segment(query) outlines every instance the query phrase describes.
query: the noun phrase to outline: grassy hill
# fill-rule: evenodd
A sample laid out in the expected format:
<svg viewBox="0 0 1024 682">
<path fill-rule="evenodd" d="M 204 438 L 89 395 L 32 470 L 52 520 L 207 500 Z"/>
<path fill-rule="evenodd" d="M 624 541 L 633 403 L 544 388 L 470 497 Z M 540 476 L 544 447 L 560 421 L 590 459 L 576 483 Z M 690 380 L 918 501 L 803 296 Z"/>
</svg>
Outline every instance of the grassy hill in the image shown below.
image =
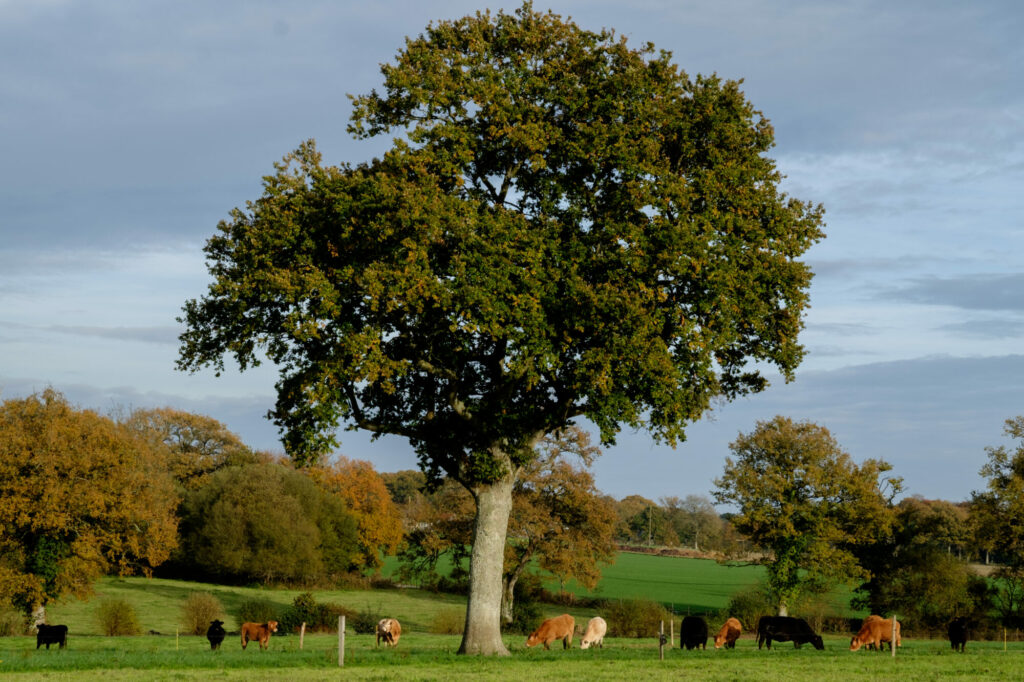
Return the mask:
<svg viewBox="0 0 1024 682">
<path fill-rule="evenodd" d="M 564 590 L 580 596 L 591 596 L 609 599 L 647 599 L 667 604 L 677 613 L 700 613 L 725 609 L 732 594 L 756 584 L 763 576 L 764 568 L 756 566 L 726 566 L 711 560 L 660 556 L 625 552 L 619 554 L 614 564 L 604 568 L 602 580 L 595 590 L 589 591 L 574 583 L 565 584 Z M 264 599 L 284 608 L 303 590 L 224 586 L 174 580 L 131 578 L 104 578 L 97 583 L 95 595 L 89 601 L 69 600 L 49 607 L 49 621 L 69 624 L 75 633 L 99 634 L 93 617 L 97 604 L 105 598 L 123 598 L 135 606 L 143 630 L 173 635 L 179 623 L 181 605 L 191 592 L 209 592 L 218 597 L 228 613 L 227 626 L 236 629 L 235 614 L 242 600 L 257 598 Z M 465 597 L 413 589 L 379 589 L 374 590 L 314 590 L 317 601 L 337 603 L 355 611 L 365 611 L 398 618 L 408 630 L 427 632 L 440 611 L 463 612 Z M 848 612 L 849 594 L 838 590 L 832 603 L 838 612 Z M 580 618 L 593 616 L 592 609 L 572 608 L 572 612 Z M 553 593 L 561 589 L 556 579 L 549 579 L 547 586 Z M 563 612 L 566 607 L 550 606 L 544 610 L 553 614 Z M 393 572 L 398 563 L 392 560 L 385 567 L 385 573 Z"/>
</svg>

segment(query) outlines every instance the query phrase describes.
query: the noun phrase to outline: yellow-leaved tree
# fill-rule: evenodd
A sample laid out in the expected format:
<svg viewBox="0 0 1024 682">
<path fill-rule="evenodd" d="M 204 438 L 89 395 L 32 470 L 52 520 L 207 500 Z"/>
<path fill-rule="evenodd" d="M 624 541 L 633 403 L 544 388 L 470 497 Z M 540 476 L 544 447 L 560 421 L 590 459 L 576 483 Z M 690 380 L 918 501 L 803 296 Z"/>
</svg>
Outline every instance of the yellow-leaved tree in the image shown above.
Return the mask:
<svg viewBox="0 0 1024 682">
<path fill-rule="evenodd" d="M 49 388 L 40 394 L 0 403 L 0 597 L 41 618 L 45 604 L 68 594 L 86 596 L 96 578 L 107 572 L 149 574 L 152 568 L 166 559 L 176 543 L 176 521 L 174 513 L 178 500 L 171 480 L 146 443 L 109 418 L 90 410 L 75 409 L 61 393 Z"/>
</svg>

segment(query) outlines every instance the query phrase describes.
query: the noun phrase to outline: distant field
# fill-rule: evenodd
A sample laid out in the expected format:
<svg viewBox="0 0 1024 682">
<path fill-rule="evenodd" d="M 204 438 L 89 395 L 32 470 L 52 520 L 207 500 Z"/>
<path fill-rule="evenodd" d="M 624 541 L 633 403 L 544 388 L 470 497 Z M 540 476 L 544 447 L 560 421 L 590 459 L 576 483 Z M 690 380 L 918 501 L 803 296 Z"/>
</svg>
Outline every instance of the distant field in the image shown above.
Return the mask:
<svg viewBox="0 0 1024 682">
<path fill-rule="evenodd" d="M 565 591 L 581 596 L 615 599 L 647 599 L 667 604 L 677 613 L 701 613 L 725 609 L 733 593 L 755 585 L 762 580 L 765 574 L 762 566 L 724 565 L 712 560 L 662 556 L 620 551 L 614 564 L 603 567 L 601 580 L 595 590 L 588 590 L 572 581 L 564 586 Z M 832 601 L 837 612 L 849 612 L 849 590 L 838 589 Z M 390 576 L 397 570 L 398 562 L 393 557 L 386 562 L 384 572 Z M 556 578 L 547 580 L 546 587 L 555 593 L 561 588 Z"/>
</svg>

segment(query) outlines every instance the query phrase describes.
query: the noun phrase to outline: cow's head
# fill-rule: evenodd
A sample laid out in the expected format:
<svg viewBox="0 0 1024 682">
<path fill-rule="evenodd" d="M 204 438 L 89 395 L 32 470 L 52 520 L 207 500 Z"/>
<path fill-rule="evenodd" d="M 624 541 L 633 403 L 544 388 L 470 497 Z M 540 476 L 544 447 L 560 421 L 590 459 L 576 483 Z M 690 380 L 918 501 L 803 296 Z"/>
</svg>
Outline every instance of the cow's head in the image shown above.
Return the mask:
<svg viewBox="0 0 1024 682">
<path fill-rule="evenodd" d="M 817 650 L 823 650 L 824 648 L 823 640 L 819 635 L 815 635 L 811 642 Z"/>
<path fill-rule="evenodd" d="M 217 620 L 216 620 L 211 621 L 210 627 L 215 629 L 220 628 L 224 625 L 223 621 Z"/>
<path fill-rule="evenodd" d="M 536 645 L 542 641 L 538 636 L 536 632 L 535 632 L 528 636 L 525 645 L 527 647 L 531 647 Z"/>
<path fill-rule="evenodd" d="M 267 626 L 268 630 L 273 633 L 278 631 L 278 622 L 276 621 L 268 621 Z"/>
</svg>

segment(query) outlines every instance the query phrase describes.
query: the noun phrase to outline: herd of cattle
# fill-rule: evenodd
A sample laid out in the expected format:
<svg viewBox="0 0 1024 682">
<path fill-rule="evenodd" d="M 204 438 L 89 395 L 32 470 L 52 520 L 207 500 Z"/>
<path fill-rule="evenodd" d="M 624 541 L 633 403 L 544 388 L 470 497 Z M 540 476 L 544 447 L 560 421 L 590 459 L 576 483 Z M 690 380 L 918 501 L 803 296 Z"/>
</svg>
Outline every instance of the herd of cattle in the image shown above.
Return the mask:
<svg viewBox="0 0 1024 682">
<path fill-rule="evenodd" d="M 758 648 L 765 646 L 770 650 L 773 641 L 784 642 L 792 641 L 796 649 L 807 642 L 820 650 L 824 649 L 823 640 L 804 619 L 791 617 L 766 616 L 759 619 L 756 633 Z M 863 647 L 881 650 L 887 642 L 890 648 L 901 646 L 900 623 L 873 614 L 864 619 L 858 633 L 851 639 L 850 650 L 856 651 Z M 563 648 L 570 649 L 575 631 L 575 620 L 569 613 L 545 620 L 527 639 L 526 646 L 531 647 L 541 643 L 548 650 L 552 642 L 562 640 Z M 706 649 L 709 632 L 707 622 L 700 616 L 685 616 L 680 625 L 680 647 L 689 650 L 697 648 Z M 249 641 L 257 641 L 261 650 L 268 649 L 271 634 L 278 631 L 278 624 L 275 620 L 264 623 L 243 622 L 240 632 L 242 650 L 246 648 Z M 742 625 L 738 619 L 729 617 L 714 636 L 714 649 L 733 648 L 742 633 Z M 61 649 L 66 648 L 68 629 L 66 625 L 51 625 L 39 624 L 37 628 L 37 649 L 44 645 L 58 644 Z M 607 622 L 599 616 L 590 619 L 582 635 L 580 648 L 602 647 L 607 630 Z M 398 620 L 385 617 L 376 624 L 376 643 L 379 648 L 381 641 L 387 646 L 397 646 L 401 633 L 401 626 Z M 953 650 L 963 652 L 969 635 L 969 626 L 967 618 L 957 617 L 949 624 L 947 634 Z M 219 649 L 226 635 L 222 620 L 213 620 L 207 632 L 207 637 L 213 650 Z"/>
</svg>

